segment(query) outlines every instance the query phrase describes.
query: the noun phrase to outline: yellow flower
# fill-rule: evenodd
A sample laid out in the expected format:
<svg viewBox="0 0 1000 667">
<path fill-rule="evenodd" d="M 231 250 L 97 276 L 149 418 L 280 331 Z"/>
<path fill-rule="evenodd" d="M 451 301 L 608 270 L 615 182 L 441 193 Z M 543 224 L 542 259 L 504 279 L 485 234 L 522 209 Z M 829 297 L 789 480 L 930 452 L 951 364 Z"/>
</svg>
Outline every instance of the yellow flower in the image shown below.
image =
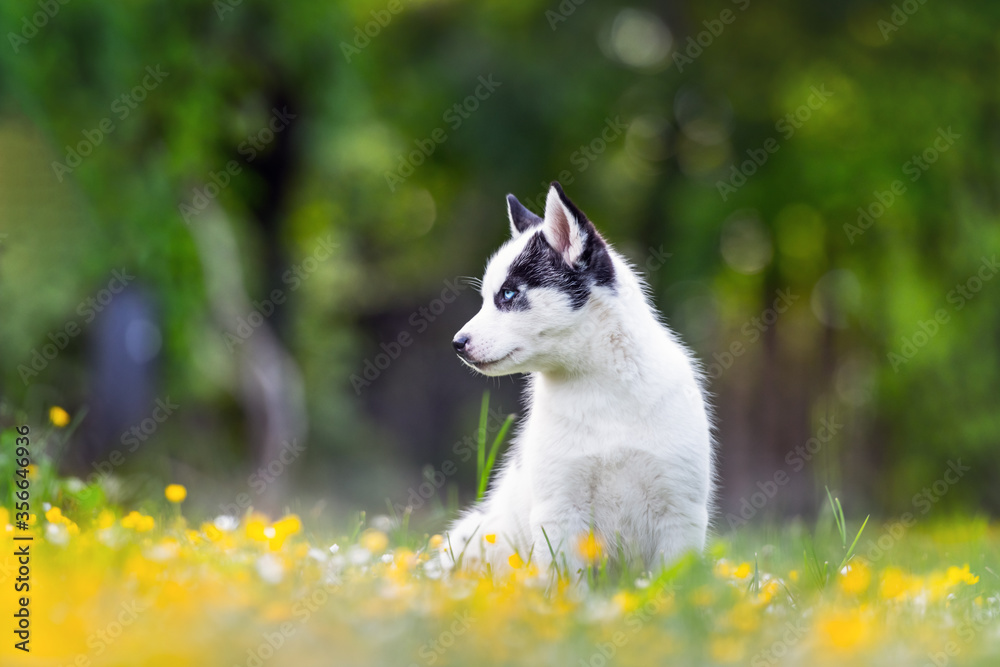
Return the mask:
<svg viewBox="0 0 1000 667">
<path fill-rule="evenodd" d="M 632 611 L 637 608 L 639 604 L 639 600 L 638 596 L 627 591 L 618 591 L 612 598 L 613 601 L 624 614 Z"/>
<path fill-rule="evenodd" d="M 302 524 L 300 518 L 294 514 L 289 514 L 275 522 L 272 526 L 275 530 L 277 536 L 290 536 L 296 534 L 302 530 Z"/>
<path fill-rule="evenodd" d="M 245 524 L 245 531 L 248 538 L 254 541 L 261 542 L 267 542 L 273 535 L 268 535 L 269 521 L 268 516 L 255 512 L 247 516 Z"/>
<path fill-rule="evenodd" d="M 51 423 L 58 428 L 63 428 L 69 424 L 71 420 L 70 416 L 67 411 L 62 408 L 57 406 L 52 406 L 49 411 L 49 418 Z"/>
<path fill-rule="evenodd" d="M 294 514 L 290 514 L 280 519 L 270 526 L 265 532 L 269 537 L 269 547 L 274 551 L 280 550 L 287 538 L 301 531 L 302 527 L 301 521 L 298 516 Z"/>
<path fill-rule="evenodd" d="M 956 585 L 959 583 L 964 583 L 968 585 L 972 585 L 979 582 L 979 576 L 971 574 L 968 563 L 961 568 L 954 566 L 949 567 L 946 574 L 949 584 Z"/>
<path fill-rule="evenodd" d="M 0 507 L 0 528 L 1 528 L 9 524 L 10 516 L 8 510 L 4 507 Z"/>
<path fill-rule="evenodd" d="M 860 610 L 831 612 L 820 618 L 819 623 L 820 637 L 824 644 L 840 652 L 851 652 L 863 645 L 869 639 L 871 626 L 870 619 L 864 618 Z"/>
<path fill-rule="evenodd" d="M 434 534 L 429 540 L 429 548 L 435 550 L 440 548 L 444 543 L 444 538 L 439 534 Z"/>
<path fill-rule="evenodd" d="M 187 495 L 187 490 L 183 485 L 177 484 L 170 484 L 165 489 L 164 495 L 169 502 L 177 504 L 183 502 Z"/>
<path fill-rule="evenodd" d="M 491 534 L 486 534 L 484 537 L 487 542 L 493 545 L 496 541 L 496 534 L 494 533 L 489 533 Z"/>
<path fill-rule="evenodd" d="M 115 518 L 114 513 L 107 509 L 102 509 L 97 518 L 97 525 L 100 530 L 111 528 L 114 524 Z"/>
<path fill-rule="evenodd" d="M 362 534 L 359 540 L 359 544 L 368 551 L 374 554 L 379 554 L 383 552 L 388 545 L 388 537 L 381 531 L 373 529 L 369 529 Z"/>
<path fill-rule="evenodd" d="M 854 595 L 859 595 L 865 592 L 869 587 L 871 580 L 871 570 L 861 561 L 857 561 L 847 566 L 840 576 L 839 581 L 840 588 L 846 593 Z"/>
<path fill-rule="evenodd" d="M 519 569 L 523 568 L 524 564 L 523 559 L 516 553 L 515 553 L 508 557 L 508 562 L 511 568 L 515 569 Z"/>
<path fill-rule="evenodd" d="M 895 567 L 889 567 L 882 571 L 879 587 L 879 594 L 883 599 L 892 600 L 903 596 L 907 591 L 909 587 L 909 583 L 908 578 L 903 571 Z"/>
<path fill-rule="evenodd" d="M 799 580 L 800 576 L 798 571 L 796 570 L 791 570 L 789 573 L 789 578 L 793 583 L 797 583 Z"/>
<path fill-rule="evenodd" d="M 214 524 L 206 522 L 199 527 L 201 531 L 210 542 L 217 542 L 222 539 L 223 536 L 222 531 L 217 528 Z"/>
<path fill-rule="evenodd" d="M 762 604 L 766 604 L 778 596 L 782 587 L 780 582 L 776 579 L 770 579 L 761 586 L 757 596 L 757 601 Z"/>
<path fill-rule="evenodd" d="M 51 523 L 61 523 L 64 518 L 59 507 L 51 507 L 45 514 L 47 520 Z"/>
<path fill-rule="evenodd" d="M 931 572 L 925 579 L 924 589 L 933 601 L 943 599 L 951 593 L 952 589 L 960 584 L 973 585 L 979 581 L 979 576 L 970 573 L 968 563 L 961 568 L 953 565 L 946 570 Z"/>
<path fill-rule="evenodd" d="M 155 526 L 155 521 L 153 517 L 144 515 L 137 511 L 133 511 L 121 519 L 121 524 L 123 527 L 133 529 L 138 532 L 150 532 Z"/>
<path fill-rule="evenodd" d="M 404 572 L 410 569 L 418 563 L 417 558 L 415 553 L 404 547 L 395 550 L 393 554 L 394 563 L 398 572 Z"/>
<path fill-rule="evenodd" d="M 733 568 L 729 562 L 725 559 L 721 559 L 716 562 L 713 568 L 715 575 L 721 578 L 730 578 Z"/>
<path fill-rule="evenodd" d="M 602 551 L 602 545 L 592 531 L 580 537 L 577 543 L 577 549 L 579 554 L 588 562 L 595 562 L 601 557 Z"/>
<path fill-rule="evenodd" d="M 720 559 L 714 565 L 713 570 L 716 576 L 723 579 L 744 579 L 752 573 L 753 569 L 751 564 L 747 562 L 743 562 L 737 566 L 725 559 Z"/>
</svg>

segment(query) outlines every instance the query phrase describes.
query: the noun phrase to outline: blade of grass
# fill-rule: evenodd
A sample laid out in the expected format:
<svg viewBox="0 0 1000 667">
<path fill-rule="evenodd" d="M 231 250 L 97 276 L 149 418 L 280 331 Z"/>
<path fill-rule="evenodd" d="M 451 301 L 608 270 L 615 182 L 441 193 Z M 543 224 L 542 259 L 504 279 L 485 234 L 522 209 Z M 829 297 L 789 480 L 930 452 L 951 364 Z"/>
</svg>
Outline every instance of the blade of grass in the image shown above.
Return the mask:
<svg viewBox="0 0 1000 667">
<path fill-rule="evenodd" d="M 477 432 L 477 478 L 481 479 L 485 465 L 486 430 L 490 391 L 485 391 L 482 398 L 479 425 Z"/>
<path fill-rule="evenodd" d="M 748 585 L 747 591 L 756 594 L 760 592 L 760 578 L 758 558 L 758 554 L 755 552 L 754 570 L 753 575 Z"/>
<path fill-rule="evenodd" d="M 825 487 L 828 499 L 839 534 L 840 532 L 842 543 L 842 547 L 846 549 L 846 527 L 844 523 L 844 519 L 842 509 L 839 502 L 839 498 L 834 499 L 828 487 Z"/>
<path fill-rule="evenodd" d="M 366 511 L 361 511 L 358 515 L 358 520 L 353 532 L 348 542 L 350 544 L 354 544 L 361 530 L 364 525 L 366 518 Z"/>
<path fill-rule="evenodd" d="M 454 550 L 451 541 L 450 536 L 450 532 L 446 534 L 446 538 L 448 542 L 448 552 L 453 562 L 453 566 L 457 566 L 457 561 L 455 557 Z"/>
<path fill-rule="evenodd" d="M 408 507 L 404 512 L 402 520 L 399 522 L 397 530 L 402 544 L 406 545 L 408 538 L 408 534 L 409 522 L 411 514 L 411 508 Z"/>
<path fill-rule="evenodd" d="M 466 550 L 471 542 L 478 532 L 481 527 L 480 523 L 475 529 L 468 539 L 465 543 L 457 561 L 455 566 L 460 567 L 465 555 Z"/>
<path fill-rule="evenodd" d="M 553 547 L 545 529 L 544 526 L 540 526 L 552 559 L 552 563 L 555 569 L 558 578 L 561 579 L 562 577 L 559 567 L 556 551 Z M 568 572 L 567 577 L 568 579 Z"/>
<path fill-rule="evenodd" d="M 490 448 L 489 454 L 486 460 L 483 470 L 480 472 L 476 500 L 481 500 L 485 494 L 487 488 L 490 475 L 494 466 L 499 449 L 514 419 L 514 415 L 509 415 L 501 427 Z"/>
<path fill-rule="evenodd" d="M 839 497 L 836 497 L 835 500 L 837 508 L 838 518 L 838 527 L 840 531 L 842 540 L 842 546 L 846 549 L 847 530 L 847 526 L 845 517 Z"/>
<path fill-rule="evenodd" d="M 843 560 L 838 568 L 838 572 L 842 570 L 851 557 L 863 531 L 865 528 L 870 517 L 870 515 L 868 515 L 859 530 L 850 548 L 845 555 Z"/>
<path fill-rule="evenodd" d="M 807 571 L 812 573 L 820 587 L 826 587 L 827 579 L 826 573 L 827 565 L 821 567 L 816 555 L 814 543 L 806 539 L 804 551 L 804 562 Z"/>
</svg>

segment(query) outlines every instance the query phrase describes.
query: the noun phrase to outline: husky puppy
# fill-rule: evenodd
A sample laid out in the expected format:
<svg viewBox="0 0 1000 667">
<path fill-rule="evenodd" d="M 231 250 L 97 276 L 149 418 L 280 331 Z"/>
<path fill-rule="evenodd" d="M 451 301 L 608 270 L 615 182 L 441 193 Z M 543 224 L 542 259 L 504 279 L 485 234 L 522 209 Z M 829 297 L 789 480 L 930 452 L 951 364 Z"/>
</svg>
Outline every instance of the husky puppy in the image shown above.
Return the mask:
<svg viewBox="0 0 1000 667">
<path fill-rule="evenodd" d="M 452 344 L 462 362 L 488 377 L 530 372 L 527 388 L 528 413 L 484 500 L 451 525 L 442 560 L 445 566 L 490 567 L 494 573 L 509 569 L 513 552 L 547 569 L 557 553 L 557 567 L 576 572 L 592 559 L 595 546 L 613 560 L 651 569 L 667 563 L 687 551 L 704 549 L 713 484 L 713 455 L 710 417 L 697 364 L 648 302 L 643 281 L 597 231 L 592 222 L 565 195 L 558 182 L 551 183 L 543 219 L 530 212 L 511 194 L 507 198 L 511 237 L 490 259 L 482 283 L 483 308 L 455 336 Z"/>
</svg>

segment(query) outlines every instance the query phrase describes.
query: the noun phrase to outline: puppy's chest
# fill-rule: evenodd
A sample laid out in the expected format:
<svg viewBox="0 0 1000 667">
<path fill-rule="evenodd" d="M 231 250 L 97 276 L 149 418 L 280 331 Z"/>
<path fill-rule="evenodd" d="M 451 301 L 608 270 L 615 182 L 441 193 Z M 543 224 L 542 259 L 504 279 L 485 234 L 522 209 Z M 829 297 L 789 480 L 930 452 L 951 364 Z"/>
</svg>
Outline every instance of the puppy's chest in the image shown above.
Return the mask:
<svg viewBox="0 0 1000 667">
<path fill-rule="evenodd" d="M 596 487 L 601 481 L 613 478 L 623 480 L 633 477 L 653 461 L 661 461 L 663 432 L 650 428 L 636 419 L 617 419 L 580 412 L 568 416 L 549 413 L 529 419 L 522 434 L 519 455 L 531 486 L 537 492 L 566 485 Z"/>
<path fill-rule="evenodd" d="M 595 454 L 606 454 L 617 448 L 634 448 L 643 449 L 655 447 L 655 443 L 665 435 L 666 425 L 656 412 L 637 405 L 617 406 L 606 400 L 593 400 L 574 402 L 562 401 L 555 405 L 539 402 L 534 403 L 521 435 L 526 450 L 541 459 L 558 459 Z"/>
<path fill-rule="evenodd" d="M 604 524 L 635 512 L 661 514 L 667 511 L 670 505 L 670 475 L 667 461 L 649 451 L 625 447 L 617 447 L 598 454 L 567 454 L 563 459 L 535 459 L 527 471 L 526 480 L 531 504 L 544 504 L 563 508 L 568 512 L 582 512 Z"/>
</svg>

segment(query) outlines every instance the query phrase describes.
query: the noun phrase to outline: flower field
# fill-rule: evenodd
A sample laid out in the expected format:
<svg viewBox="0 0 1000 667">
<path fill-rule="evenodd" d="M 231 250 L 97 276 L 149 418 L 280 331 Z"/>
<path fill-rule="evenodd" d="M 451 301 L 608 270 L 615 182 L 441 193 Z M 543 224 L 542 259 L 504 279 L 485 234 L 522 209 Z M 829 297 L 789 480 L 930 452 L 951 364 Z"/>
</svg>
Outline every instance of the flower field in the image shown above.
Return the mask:
<svg viewBox="0 0 1000 667">
<path fill-rule="evenodd" d="M 45 462 L 31 469 L 34 511 L 27 530 L 17 530 L 12 512 L 0 508 L 0 615 L 4 620 L 0 665 L 23 665 L 379 665 L 736 665 L 995 665 L 1000 654 L 1000 528 L 982 519 L 951 520 L 905 528 L 900 523 L 868 524 L 849 560 L 840 568 L 856 530 L 845 533 L 823 516 L 817 526 L 750 527 L 714 538 L 706 555 L 689 557 L 660 573 L 610 572 L 599 542 L 582 538 L 577 545 L 594 566 L 561 580 L 537 571 L 530 558 L 512 557 L 513 573 L 499 578 L 449 573 L 435 557 L 445 539 L 390 518 L 358 516 L 340 526 L 304 523 L 297 515 L 188 518 L 181 509 L 198 491 L 173 484 L 138 508 L 111 506 L 99 487 L 56 477 Z M 29 596 L 30 653 L 15 649 L 20 596 Z M 15 551 L 29 545 L 29 593 L 14 593 L 24 575 Z"/>
</svg>

